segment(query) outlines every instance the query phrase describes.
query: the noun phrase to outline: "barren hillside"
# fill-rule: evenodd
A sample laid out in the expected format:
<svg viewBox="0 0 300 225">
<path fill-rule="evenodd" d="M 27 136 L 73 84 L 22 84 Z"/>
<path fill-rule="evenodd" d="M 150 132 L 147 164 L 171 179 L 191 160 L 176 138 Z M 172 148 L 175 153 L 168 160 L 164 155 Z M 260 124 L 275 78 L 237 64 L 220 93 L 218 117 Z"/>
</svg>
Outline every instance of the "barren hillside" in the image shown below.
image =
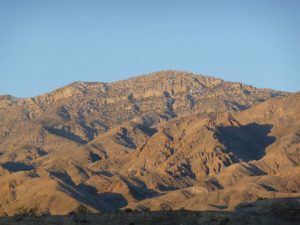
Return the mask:
<svg viewBox="0 0 300 225">
<path fill-rule="evenodd" d="M 95 83 L 77 82 L 43 95 L 26 99 L 19 99 L 9 96 L 1 96 L 0 104 L 0 214 L 13 215 L 22 210 L 34 209 L 36 213 L 67 214 L 83 206 L 94 212 L 114 211 L 124 208 L 132 208 L 140 210 L 167 210 L 172 209 L 205 210 L 234 210 L 237 205 L 266 198 L 300 197 L 300 94 L 292 94 L 266 89 L 258 89 L 244 84 L 227 82 L 216 78 L 175 71 L 163 71 L 112 83 Z"/>
</svg>

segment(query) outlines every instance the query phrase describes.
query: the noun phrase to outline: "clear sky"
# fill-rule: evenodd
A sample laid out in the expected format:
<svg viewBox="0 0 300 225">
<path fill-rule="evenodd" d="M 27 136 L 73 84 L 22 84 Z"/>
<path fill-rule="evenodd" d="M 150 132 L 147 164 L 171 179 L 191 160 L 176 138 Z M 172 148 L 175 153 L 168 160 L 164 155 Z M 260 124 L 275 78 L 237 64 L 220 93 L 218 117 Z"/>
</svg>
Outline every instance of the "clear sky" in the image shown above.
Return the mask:
<svg viewBox="0 0 300 225">
<path fill-rule="evenodd" d="M 0 94 L 9 94 L 19 97 L 32 97 L 54 89 L 75 81 L 102 81 L 106 82 L 129 78 L 129 77 L 160 70 L 175 69 L 216 76 L 225 80 L 242 82 L 256 86 L 291 91 L 300 91 L 300 0 L 129 0 L 0 0 Z"/>
</svg>

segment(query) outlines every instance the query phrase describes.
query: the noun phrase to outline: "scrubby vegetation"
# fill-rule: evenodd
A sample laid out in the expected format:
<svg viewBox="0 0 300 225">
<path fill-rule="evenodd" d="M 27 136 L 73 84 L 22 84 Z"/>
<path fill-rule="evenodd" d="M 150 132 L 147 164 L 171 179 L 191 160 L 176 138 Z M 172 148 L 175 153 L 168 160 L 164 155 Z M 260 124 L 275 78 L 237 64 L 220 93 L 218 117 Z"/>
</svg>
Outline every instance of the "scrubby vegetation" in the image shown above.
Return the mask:
<svg viewBox="0 0 300 225">
<path fill-rule="evenodd" d="M 79 215 L 92 213 L 87 207 L 81 204 L 75 209 L 75 210 L 69 213 L 69 215 Z"/>
</svg>

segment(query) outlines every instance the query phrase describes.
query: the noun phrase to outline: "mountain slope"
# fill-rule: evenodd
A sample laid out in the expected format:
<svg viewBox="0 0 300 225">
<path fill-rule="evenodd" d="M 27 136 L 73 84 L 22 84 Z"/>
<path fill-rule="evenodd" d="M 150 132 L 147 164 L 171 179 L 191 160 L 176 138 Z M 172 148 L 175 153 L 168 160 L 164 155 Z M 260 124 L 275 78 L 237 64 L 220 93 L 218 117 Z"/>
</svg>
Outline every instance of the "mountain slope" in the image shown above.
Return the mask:
<svg viewBox="0 0 300 225">
<path fill-rule="evenodd" d="M 20 124 L 27 127 L 33 123 L 37 123 L 49 128 L 54 133 L 67 136 L 72 140 L 83 143 L 91 140 L 96 136 L 123 122 L 134 119 L 142 124 L 153 125 L 161 121 L 165 121 L 184 114 L 198 112 L 207 113 L 219 111 L 234 111 L 243 109 L 275 96 L 282 96 L 286 93 L 265 89 L 257 89 L 251 86 L 223 81 L 215 78 L 174 71 L 164 71 L 112 83 L 97 83 L 77 82 L 43 95 L 26 99 L 17 99 L 10 96 L 2 96 L 0 100 L 0 143 L 20 130 Z"/>
<path fill-rule="evenodd" d="M 125 207 L 159 209 L 177 209 L 184 208 L 196 210 L 231 210 L 240 203 L 265 198 L 299 196 L 299 162 L 300 95 L 261 89 L 237 83 L 226 82 L 215 78 L 174 71 L 164 71 L 112 83 L 74 83 L 50 93 L 29 99 L 18 99 L 8 96 L 2 96 L 0 103 L 0 174 L 1 180 L 0 213 L 13 214 L 23 208 L 34 208 L 39 212 L 55 214 L 64 214 L 76 210 L 81 204 L 94 211 L 106 211 L 115 210 Z M 67 203 L 63 210 L 58 207 L 61 201 Z M 32 196 L 40 190 L 38 197 Z M 39 203 L 38 198 L 46 200 Z M 29 190 L 33 184 L 35 189 Z"/>
</svg>

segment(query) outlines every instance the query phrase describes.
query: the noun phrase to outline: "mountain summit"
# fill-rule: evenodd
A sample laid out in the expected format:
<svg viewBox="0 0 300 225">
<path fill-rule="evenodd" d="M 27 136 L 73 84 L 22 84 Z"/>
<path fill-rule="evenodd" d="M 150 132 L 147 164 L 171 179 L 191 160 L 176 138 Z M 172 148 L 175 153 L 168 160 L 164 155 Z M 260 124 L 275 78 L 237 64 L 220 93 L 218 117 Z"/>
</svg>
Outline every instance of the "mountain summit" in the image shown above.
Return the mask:
<svg viewBox="0 0 300 225">
<path fill-rule="evenodd" d="M 99 134 L 126 121 L 133 120 L 151 126 L 163 121 L 167 121 L 173 118 L 187 114 L 199 113 L 206 114 L 220 112 L 232 112 L 249 108 L 251 106 L 273 97 L 287 95 L 287 93 L 265 89 L 258 89 L 251 86 L 238 83 L 226 82 L 220 79 L 176 71 L 163 71 L 111 83 L 83 82 L 76 82 L 47 94 L 41 95 L 34 98 L 21 99 L 17 99 L 10 96 L 3 96 L 0 100 L 0 112 L 3 117 L 0 122 L 1 126 L 0 135 L 0 143 L 6 138 L 7 132 L 11 134 L 15 131 L 20 131 L 20 124 L 26 124 L 27 128 L 29 123 L 40 124 L 61 129 L 65 127 L 73 134 L 79 137 L 84 141 L 90 141 Z"/>
</svg>

